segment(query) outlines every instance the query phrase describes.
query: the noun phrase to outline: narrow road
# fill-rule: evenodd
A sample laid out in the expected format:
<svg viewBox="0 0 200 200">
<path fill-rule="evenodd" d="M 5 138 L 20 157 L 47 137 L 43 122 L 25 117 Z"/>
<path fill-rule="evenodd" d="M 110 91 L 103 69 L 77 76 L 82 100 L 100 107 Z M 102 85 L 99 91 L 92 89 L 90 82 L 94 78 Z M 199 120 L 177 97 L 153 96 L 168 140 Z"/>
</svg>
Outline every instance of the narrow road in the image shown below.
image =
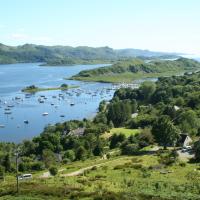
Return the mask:
<svg viewBox="0 0 200 200">
<path fill-rule="evenodd" d="M 105 162 L 105 163 L 98 164 L 89 166 L 78 170 L 73 172 L 61 175 L 61 176 L 68 177 L 73 176 L 77 176 L 83 174 L 84 174 L 84 172 L 93 168 L 93 167 L 97 167 L 97 168 L 108 163 L 109 162 Z"/>
<path fill-rule="evenodd" d="M 73 172 L 68 173 L 60 175 L 63 177 L 67 177 L 76 176 L 83 174 L 86 171 L 92 169 L 93 167 L 97 167 L 98 168 L 111 162 L 117 161 L 125 158 L 123 157 L 121 158 L 119 158 L 114 160 L 110 160 L 106 162 L 98 164 L 92 165 L 91 165 L 87 167 L 82 168 Z M 45 172 L 38 178 L 47 178 L 51 177 L 51 174 L 49 172 Z M 66 169 L 62 169 L 58 170 L 58 172 L 61 172 L 65 170 Z"/>
</svg>

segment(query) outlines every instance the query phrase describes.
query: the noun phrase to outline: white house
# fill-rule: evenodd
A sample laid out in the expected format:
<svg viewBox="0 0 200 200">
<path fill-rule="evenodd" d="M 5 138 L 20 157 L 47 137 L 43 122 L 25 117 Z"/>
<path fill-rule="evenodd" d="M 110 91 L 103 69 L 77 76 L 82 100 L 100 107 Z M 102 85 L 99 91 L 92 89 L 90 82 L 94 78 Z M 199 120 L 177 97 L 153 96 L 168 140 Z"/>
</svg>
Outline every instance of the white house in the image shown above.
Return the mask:
<svg viewBox="0 0 200 200">
<path fill-rule="evenodd" d="M 189 135 L 185 133 L 181 133 L 180 136 L 180 138 L 178 142 L 178 145 L 183 147 L 190 146 L 192 142 L 192 140 Z"/>
</svg>

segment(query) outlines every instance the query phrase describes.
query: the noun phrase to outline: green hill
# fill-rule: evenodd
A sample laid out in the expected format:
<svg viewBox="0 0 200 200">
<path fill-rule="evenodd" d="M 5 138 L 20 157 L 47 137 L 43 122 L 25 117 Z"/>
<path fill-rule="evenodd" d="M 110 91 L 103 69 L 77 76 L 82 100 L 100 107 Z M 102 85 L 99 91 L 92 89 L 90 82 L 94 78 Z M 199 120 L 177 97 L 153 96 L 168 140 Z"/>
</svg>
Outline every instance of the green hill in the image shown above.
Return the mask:
<svg viewBox="0 0 200 200">
<path fill-rule="evenodd" d="M 75 47 L 67 46 L 45 46 L 41 45 L 27 44 L 20 46 L 7 46 L 3 44 L 0 44 L 0 64 L 20 63 L 24 63 L 37 62 L 46 63 L 43 65 L 67 65 L 80 64 L 84 64 L 109 63 L 114 60 L 115 61 L 121 58 L 125 58 L 141 56 L 141 57 L 164 56 L 170 56 L 174 57 L 175 54 L 162 53 L 143 50 L 131 49 L 117 50 L 107 47 L 100 47 L 96 48 L 84 46 Z"/>
<path fill-rule="evenodd" d="M 151 77 L 164 76 L 173 75 L 189 71 L 194 71 L 200 68 L 200 64 L 196 61 L 189 59 L 183 58 L 179 58 L 179 59 L 171 61 L 172 60 L 156 60 L 148 62 L 149 63 L 142 61 L 144 60 L 136 59 L 126 60 L 120 61 L 110 66 L 106 67 L 101 67 L 96 69 L 90 70 L 86 70 L 82 71 L 78 74 L 72 77 L 72 79 L 77 80 L 87 81 L 110 82 L 130 82 L 134 80 L 134 79 L 141 78 Z"/>
</svg>

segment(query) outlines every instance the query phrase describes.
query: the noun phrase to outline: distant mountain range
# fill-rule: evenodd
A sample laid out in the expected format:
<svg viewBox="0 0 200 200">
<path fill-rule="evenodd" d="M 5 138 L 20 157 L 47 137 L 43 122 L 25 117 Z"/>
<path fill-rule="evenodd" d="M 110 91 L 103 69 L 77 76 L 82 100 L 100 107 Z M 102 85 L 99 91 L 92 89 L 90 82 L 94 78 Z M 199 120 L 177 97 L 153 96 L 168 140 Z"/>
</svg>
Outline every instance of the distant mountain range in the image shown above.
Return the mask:
<svg viewBox="0 0 200 200">
<path fill-rule="evenodd" d="M 154 51 L 135 49 L 120 49 L 118 50 L 107 47 L 100 47 L 96 48 L 84 46 L 75 47 L 67 46 L 45 46 L 41 45 L 27 44 L 19 46 L 8 46 L 0 43 L 0 64 L 23 63 L 38 62 L 45 63 L 45 65 L 60 65 L 83 64 L 89 64 L 115 61 L 120 59 L 138 57 L 150 58 L 151 57 L 164 57 L 168 58 L 177 56 L 176 53 L 152 52 Z"/>
</svg>

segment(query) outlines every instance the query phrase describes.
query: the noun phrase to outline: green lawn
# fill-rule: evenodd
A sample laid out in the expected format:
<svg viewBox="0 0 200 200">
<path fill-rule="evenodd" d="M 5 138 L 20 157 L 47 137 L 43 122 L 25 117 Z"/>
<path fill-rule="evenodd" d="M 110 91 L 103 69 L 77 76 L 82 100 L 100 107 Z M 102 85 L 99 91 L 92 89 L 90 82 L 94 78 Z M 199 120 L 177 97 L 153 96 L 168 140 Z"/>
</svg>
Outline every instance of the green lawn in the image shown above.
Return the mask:
<svg viewBox="0 0 200 200">
<path fill-rule="evenodd" d="M 116 134 L 120 134 L 121 133 L 125 135 L 127 137 L 131 136 L 129 135 L 134 135 L 139 133 L 142 131 L 139 129 L 134 129 L 120 128 L 113 128 L 109 131 L 111 132 L 107 132 L 102 135 L 102 137 L 106 139 L 111 137 L 112 135 L 116 133 Z"/>
</svg>

